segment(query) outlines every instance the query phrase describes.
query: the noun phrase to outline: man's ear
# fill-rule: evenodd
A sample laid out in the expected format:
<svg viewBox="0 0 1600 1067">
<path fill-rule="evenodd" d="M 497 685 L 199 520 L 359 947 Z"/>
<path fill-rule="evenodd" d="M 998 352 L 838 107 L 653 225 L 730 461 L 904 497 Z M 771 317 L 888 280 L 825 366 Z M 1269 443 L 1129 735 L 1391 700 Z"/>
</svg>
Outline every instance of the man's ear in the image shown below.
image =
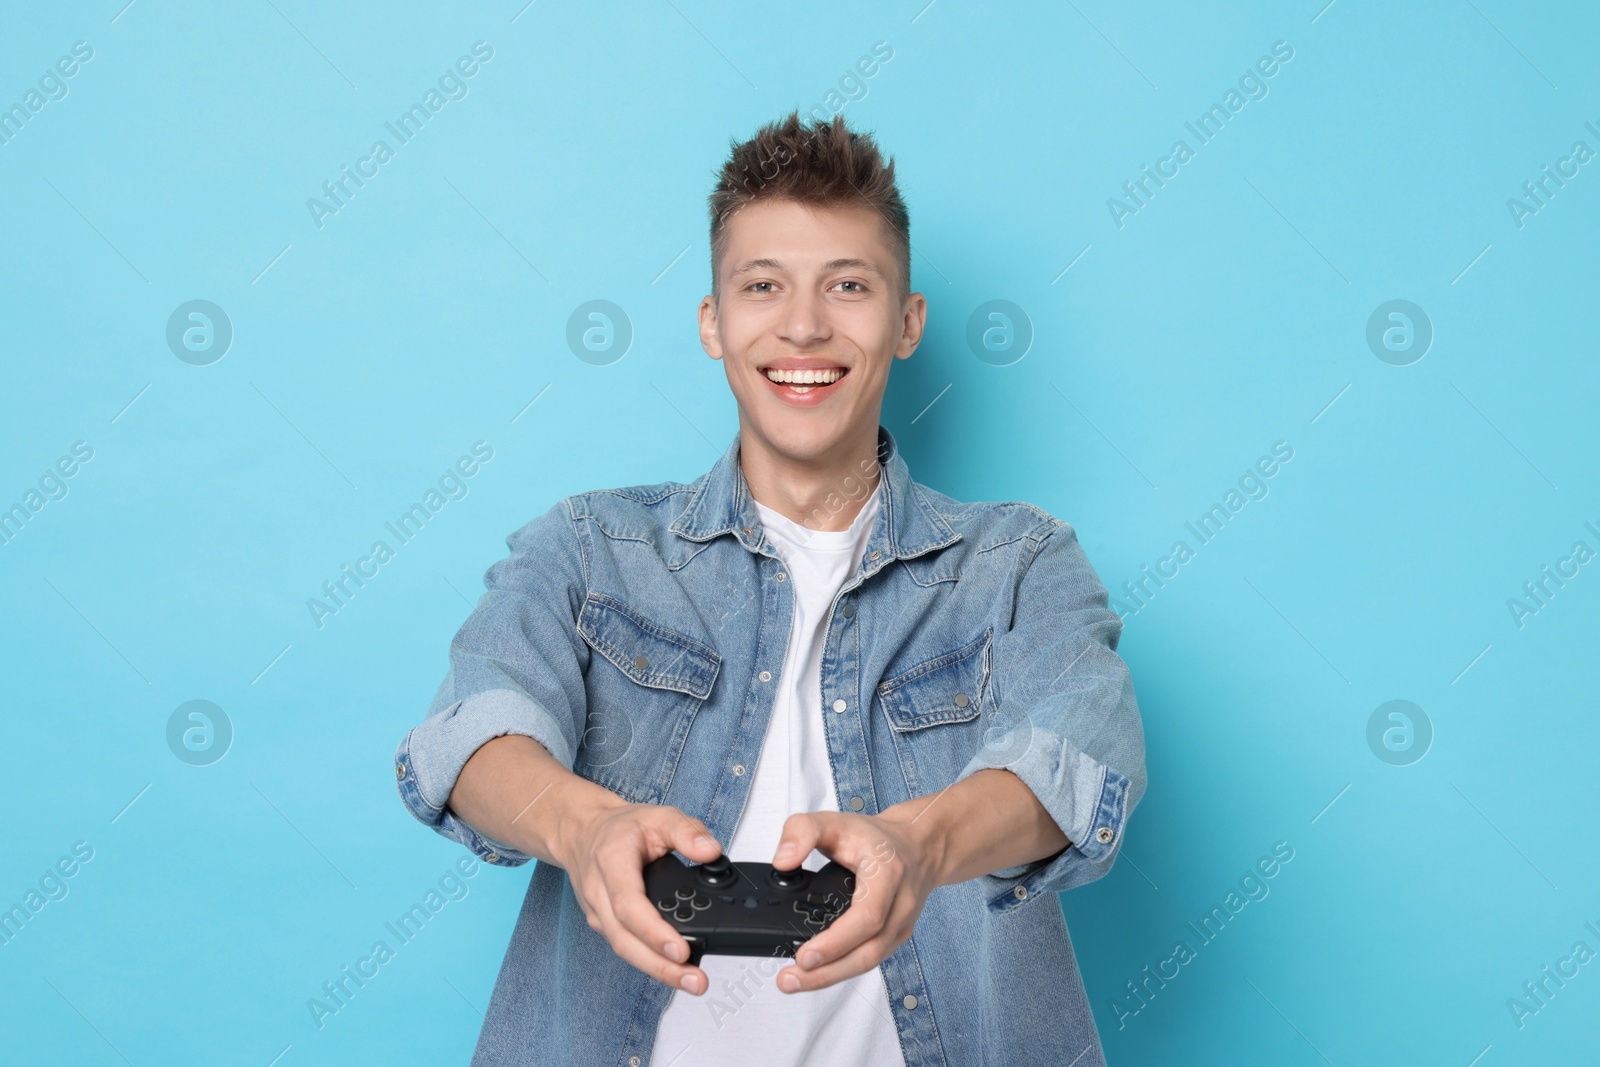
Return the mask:
<svg viewBox="0 0 1600 1067">
<path fill-rule="evenodd" d="M 906 299 L 903 306 L 902 332 L 894 351 L 895 358 L 902 359 L 909 358 L 918 346 L 925 330 L 927 305 L 924 293 L 911 293 Z"/>
<path fill-rule="evenodd" d="M 716 302 L 712 296 L 708 294 L 703 299 L 698 309 L 699 330 L 702 346 L 712 359 L 720 360 L 723 355 L 721 343 L 717 331 L 717 315 Z"/>
</svg>

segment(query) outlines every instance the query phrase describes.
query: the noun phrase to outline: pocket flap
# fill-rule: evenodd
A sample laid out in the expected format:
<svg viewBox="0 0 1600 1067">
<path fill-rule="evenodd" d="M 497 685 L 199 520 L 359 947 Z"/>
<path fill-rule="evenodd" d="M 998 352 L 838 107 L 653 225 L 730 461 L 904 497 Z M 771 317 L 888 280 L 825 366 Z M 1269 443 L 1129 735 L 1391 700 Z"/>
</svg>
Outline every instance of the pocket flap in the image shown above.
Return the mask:
<svg viewBox="0 0 1600 1067">
<path fill-rule="evenodd" d="M 962 647 L 929 659 L 880 684 L 877 691 L 894 729 L 904 731 L 920 729 L 934 724 L 970 721 L 979 714 L 983 687 L 987 679 L 989 642 L 992 630 L 987 629 L 981 635 Z"/>
<path fill-rule="evenodd" d="M 652 622 L 616 599 L 601 593 L 590 592 L 578 619 L 578 631 L 587 643 L 635 682 L 647 687 L 672 689 L 703 700 L 709 697 L 720 666 L 720 656 L 713 650 L 687 636 Z"/>
</svg>

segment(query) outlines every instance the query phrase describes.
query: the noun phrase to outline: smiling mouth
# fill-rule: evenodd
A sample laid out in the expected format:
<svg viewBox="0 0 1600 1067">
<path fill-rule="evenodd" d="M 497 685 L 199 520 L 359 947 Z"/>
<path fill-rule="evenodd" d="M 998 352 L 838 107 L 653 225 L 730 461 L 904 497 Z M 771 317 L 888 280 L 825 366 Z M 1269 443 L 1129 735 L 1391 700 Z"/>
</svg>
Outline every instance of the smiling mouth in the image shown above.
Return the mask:
<svg viewBox="0 0 1600 1067">
<path fill-rule="evenodd" d="M 814 369 L 790 370 L 767 368 L 762 372 L 769 381 L 790 388 L 796 393 L 805 394 L 820 388 L 825 388 L 836 383 L 848 373 L 848 369 L 840 367 Z"/>
</svg>

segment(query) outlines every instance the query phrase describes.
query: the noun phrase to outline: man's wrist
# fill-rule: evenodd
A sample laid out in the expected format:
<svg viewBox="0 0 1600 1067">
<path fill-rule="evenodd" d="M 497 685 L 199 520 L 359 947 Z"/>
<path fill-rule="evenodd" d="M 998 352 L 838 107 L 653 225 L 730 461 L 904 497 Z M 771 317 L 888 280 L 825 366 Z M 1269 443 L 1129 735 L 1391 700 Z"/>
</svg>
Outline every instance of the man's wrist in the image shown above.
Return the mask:
<svg viewBox="0 0 1600 1067">
<path fill-rule="evenodd" d="M 996 871 L 1055 857 L 1071 843 L 1022 780 L 1008 769 L 985 768 L 941 791 L 891 806 L 880 815 L 897 823 L 912 840 L 936 886 L 953 884 Z"/>
<path fill-rule="evenodd" d="M 954 809 L 948 806 L 942 810 L 939 801 L 943 794 L 938 793 L 929 796 L 917 797 L 890 807 L 880 813 L 879 818 L 892 824 L 904 836 L 910 839 L 935 888 L 952 882 L 950 863 L 952 842 L 949 823 L 945 817 Z"/>
<path fill-rule="evenodd" d="M 544 837 L 543 845 L 552 865 L 568 869 L 581 843 L 592 835 L 593 821 L 609 809 L 626 806 L 629 802 L 613 792 L 576 774 L 569 772 L 548 784 L 546 791 L 525 813 L 531 820 L 542 806 L 545 810 L 539 815 Z"/>
</svg>

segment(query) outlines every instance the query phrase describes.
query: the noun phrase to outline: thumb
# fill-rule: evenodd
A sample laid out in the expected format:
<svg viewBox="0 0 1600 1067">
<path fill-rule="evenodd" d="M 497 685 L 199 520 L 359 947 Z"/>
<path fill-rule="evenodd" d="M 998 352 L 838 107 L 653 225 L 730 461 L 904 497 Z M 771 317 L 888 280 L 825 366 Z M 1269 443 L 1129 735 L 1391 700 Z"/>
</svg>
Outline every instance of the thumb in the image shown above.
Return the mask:
<svg viewBox="0 0 1600 1067">
<path fill-rule="evenodd" d="M 802 814 L 794 814 L 787 819 L 774 854 L 772 865 L 779 870 L 791 870 L 799 867 L 817 845 L 819 838 L 819 828 L 816 820 Z"/>
<path fill-rule="evenodd" d="M 679 852 L 697 862 L 707 862 L 716 858 L 722 854 L 722 848 L 704 824 L 698 820 L 686 816 L 675 824 L 672 834 L 672 845 Z"/>
</svg>

